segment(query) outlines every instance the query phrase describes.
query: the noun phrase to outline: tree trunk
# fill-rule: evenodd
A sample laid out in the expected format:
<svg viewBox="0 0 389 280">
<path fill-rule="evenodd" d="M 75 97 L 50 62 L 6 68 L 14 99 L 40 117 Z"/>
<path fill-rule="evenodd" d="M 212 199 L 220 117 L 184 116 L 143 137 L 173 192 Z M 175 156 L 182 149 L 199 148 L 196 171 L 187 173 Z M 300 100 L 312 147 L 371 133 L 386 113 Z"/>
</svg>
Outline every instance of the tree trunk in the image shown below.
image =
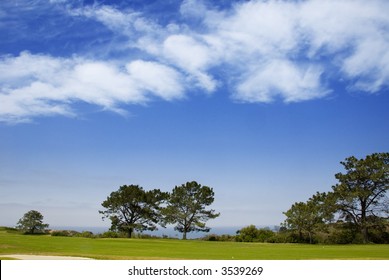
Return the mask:
<svg viewBox="0 0 389 280">
<path fill-rule="evenodd" d="M 130 228 L 127 232 L 127 237 L 130 238 L 132 237 L 133 229 L 134 228 Z"/>
<path fill-rule="evenodd" d="M 363 237 L 363 243 L 368 243 L 368 233 L 366 221 L 366 201 L 361 201 L 361 229 Z"/>
<path fill-rule="evenodd" d="M 183 240 L 186 240 L 187 238 L 187 233 L 184 229 L 183 236 Z"/>
<path fill-rule="evenodd" d="M 364 244 L 368 243 L 368 230 L 366 224 L 364 224 L 363 223 L 362 228 L 363 242 Z"/>
</svg>

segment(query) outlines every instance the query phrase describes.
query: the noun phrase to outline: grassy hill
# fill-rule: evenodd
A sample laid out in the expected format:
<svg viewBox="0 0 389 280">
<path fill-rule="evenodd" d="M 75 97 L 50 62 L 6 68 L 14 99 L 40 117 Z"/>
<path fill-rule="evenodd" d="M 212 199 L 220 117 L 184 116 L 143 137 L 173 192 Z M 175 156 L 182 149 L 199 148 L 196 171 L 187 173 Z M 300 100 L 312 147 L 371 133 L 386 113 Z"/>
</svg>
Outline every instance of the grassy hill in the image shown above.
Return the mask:
<svg viewBox="0 0 389 280">
<path fill-rule="evenodd" d="M 224 242 L 216 242 L 193 240 L 147 239 L 113 239 L 103 238 L 59 237 L 47 235 L 24 235 L 12 229 L 0 228 L 0 260 L 2 255 L 17 254 L 50 255 L 87 257 L 97 259 L 215 259 L 221 259 L 248 260 L 252 259 L 275 260 L 342 259 L 389 259 L 389 245 L 325 245 L 281 244 Z"/>
</svg>

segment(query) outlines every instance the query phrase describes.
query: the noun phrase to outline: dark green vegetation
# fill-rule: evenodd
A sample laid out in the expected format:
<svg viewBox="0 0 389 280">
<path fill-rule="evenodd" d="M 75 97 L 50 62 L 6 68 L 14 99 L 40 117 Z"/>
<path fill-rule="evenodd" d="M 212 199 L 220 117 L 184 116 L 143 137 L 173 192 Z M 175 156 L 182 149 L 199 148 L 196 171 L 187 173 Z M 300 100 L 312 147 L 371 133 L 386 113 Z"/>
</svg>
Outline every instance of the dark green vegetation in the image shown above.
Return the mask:
<svg viewBox="0 0 389 280">
<path fill-rule="evenodd" d="M 162 217 L 160 213 L 160 206 L 167 198 L 169 194 L 159 191 L 161 190 L 154 190 L 146 191 L 137 185 L 122 185 L 118 191 L 112 192 L 102 204 L 102 206 L 107 209 L 99 212 L 105 218 L 109 218 L 112 224 L 111 229 L 113 231 L 123 232 L 127 233 L 127 237 L 130 238 L 135 230 L 140 231 L 148 230 L 152 231 L 157 229 L 157 224 L 160 223 Z"/>
<path fill-rule="evenodd" d="M 214 200 L 214 193 L 212 189 L 207 186 L 202 186 L 196 182 L 192 181 L 175 187 L 169 197 L 167 203 L 167 207 L 164 208 L 162 212 L 166 222 L 170 224 L 176 224 L 175 229 L 183 234 L 184 241 L 188 232 L 196 231 L 209 232 L 210 228 L 206 226 L 205 222 L 210 219 L 214 219 L 220 215 L 220 213 L 216 213 L 215 210 L 206 210 L 205 207 L 211 205 Z"/>
<path fill-rule="evenodd" d="M 34 234 L 35 233 L 44 232 L 44 231 L 49 225 L 43 223 L 43 215 L 39 212 L 35 210 L 30 210 L 29 212 L 25 213 L 23 217 L 19 220 L 16 227 L 26 233 Z"/>
<path fill-rule="evenodd" d="M 296 202 L 285 213 L 286 219 L 277 233 L 263 229 L 256 229 L 254 225 L 242 229 L 236 237 L 209 237 L 218 240 L 249 242 L 295 243 L 343 244 L 358 243 L 384 243 L 389 244 L 389 198 L 387 194 L 389 187 L 389 153 L 375 153 L 360 159 L 352 156 L 347 158 L 342 163 L 346 173 L 336 173 L 335 178 L 339 181 L 330 192 L 317 193 L 305 202 Z M 183 234 L 183 239 L 186 239 L 186 233 L 193 231 L 202 231 L 207 233 L 210 229 L 206 225 L 207 220 L 217 218 L 220 214 L 211 209 L 205 209 L 214 202 L 214 194 L 213 189 L 193 181 L 175 187 L 171 193 L 161 192 L 158 188 L 147 192 L 137 185 L 123 186 L 117 191 L 112 193 L 102 204 L 107 210 L 99 212 L 105 217 L 110 218 L 112 223 L 111 231 L 121 234 L 126 231 L 128 237 L 132 237 L 133 231 L 156 230 L 158 225 L 163 227 L 167 224 L 175 224 L 175 229 Z"/>
<path fill-rule="evenodd" d="M 104 218 L 109 218 L 111 221 L 111 230 L 117 232 L 126 232 L 129 239 L 135 231 L 141 232 L 145 230 L 156 230 L 158 224 L 164 227 L 167 224 L 174 224 L 177 231 L 183 233 L 183 239 L 186 239 L 186 233 L 194 231 L 203 231 L 208 232 L 209 230 L 205 223 L 208 219 L 214 219 L 220 215 L 213 210 L 206 210 L 205 207 L 211 205 L 214 200 L 214 194 L 213 189 L 207 186 L 203 186 L 194 181 L 174 187 L 172 193 L 162 192 L 158 189 L 147 191 L 137 185 L 124 185 L 120 187 L 118 191 L 112 192 L 102 204 L 106 210 L 100 212 Z"/>
<path fill-rule="evenodd" d="M 277 233 L 264 229 L 258 229 L 253 226 L 249 226 L 240 230 L 237 236 L 210 236 L 208 240 L 250 242 L 292 243 L 348 244 L 353 243 L 380 243 L 389 244 L 389 198 L 387 194 L 389 187 L 389 153 L 375 153 L 362 158 L 348 157 L 342 163 L 346 173 L 336 173 L 335 178 L 339 181 L 330 192 L 317 193 L 305 202 L 296 202 L 284 213 L 286 218 Z M 177 231 L 183 233 L 183 239 L 186 239 L 186 233 L 193 231 L 209 232 L 206 221 L 217 217 L 221 214 L 211 209 L 205 209 L 214 202 L 214 194 L 213 189 L 193 181 L 175 187 L 171 193 L 164 193 L 157 189 L 148 191 L 136 185 L 122 186 L 117 192 L 113 192 L 102 204 L 107 210 L 99 212 L 112 220 L 111 230 L 120 236 L 125 231 L 130 238 L 134 231 L 152 230 L 157 229 L 157 225 L 174 224 Z"/>
<path fill-rule="evenodd" d="M 347 172 L 334 175 L 339 183 L 332 187 L 332 192 L 322 193 L 318 192 L 305 202 L 295 202 L 288 211 L 284 212 L 286 219 L 277 231 L 266 229 L 257 229 L 253 224 L 238 231 L 236 236 L 224 235 L 220 236 L 214 235 L 204 237 L 202 241 L 228 241 L 274 243 L 346 244 L 368 243 L 389 244 L 389 198 L 387 194 L 389 187 L 389 153 L 375 153 L 363 159 L 352 157 L 347 158 L 342 164 Z M 109 238 L 118 238 L 140 236 L 144 230 L 156 230 L 158 225 L 163 227 L 167 224 L 174 224 L 176 230 L 182 233 L 185 240 L 187 232 L 196 231 L 208 232 L 210 228 L 206 226 L 206 222 L 219 216 L 214 210 L 205 208 L 214 202 L 214 194 L 213 189 L 207 186 L 203 186 L 193 181 L 175 187 L 171 193 L 162 192 L 158 189 L 147 191 L 136 185 L 125 185 L 120 187 L 118 191 L 112 192 L 102 204 L 106 210 L 99 212 L 111 220 L 111 230 L 99 236 L 94 236 L 91 232 L 75 233 L 64 231 L 52 232 L 52 236 L 72 237 Z M 19 222 L 19 228 L 31 234 L 41 231 L 48 225 L 42 223 L 43 217 L 38 211 L 29 211 Z"/>
<path fill-rule="evenodd" d="M 347 158 L 342 164 L 346 172 L 336 174 L 335 178 L 340 182 L 332 187 L 332 192 L 322 193 L 317 193 L 306 202 L 295 202 L 288 211 L 284 212 L 287 218 L 283 224 L 284 230 L 292 234 L 296 234 L 294 242 L 349 243 L 389 243 L 389 198 L 387 194 L 389 187 L 389 153 L 375 153 L 363 159 L 352 157 Z"/>
<path fill-rule="evenodd" d="M 145 239 L 137 239 L 119 238 L 115 239 L 101 238 L 61 237 L 46 235 L 26 235 L 12 229 L 0 228 L 0 260 L 2 255 L 17 254 L 30 254 L 87 257 L 97 259 L 193 259 L 233 259 L 237 260 L 262 259 L 270 260 L 327 259 L 389 259 L 389 245 L 330 245 L 288 244 L 251 243 L 229 242 L 211 242 L 196 240 Z"/>
</svg>

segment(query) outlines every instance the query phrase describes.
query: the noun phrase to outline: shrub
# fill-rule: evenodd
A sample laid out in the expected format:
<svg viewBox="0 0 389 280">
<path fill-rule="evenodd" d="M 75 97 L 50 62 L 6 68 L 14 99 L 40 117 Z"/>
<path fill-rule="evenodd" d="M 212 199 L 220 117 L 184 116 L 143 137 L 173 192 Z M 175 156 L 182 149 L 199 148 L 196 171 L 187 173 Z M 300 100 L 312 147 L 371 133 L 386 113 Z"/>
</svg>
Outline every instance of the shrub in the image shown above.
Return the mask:
<svg viewBox="0 0 389 280">
<path fill-rule="evenodd" d="M 119 234 L 116 232 L 112 231 L 108 231 L 106 232 L 105 232 L 99 235 L 99 237 L 104 238 L 119 238 Z"/>
<path fill-rule="evenodd" d="M 53 231 L 51 232 L 51 236 L 56 236 L 69 237 L 69 235 L 68 231 L 60 230 L 62 231 Z"/>
<path fill-rule="evenodd" d="M 10 227 L 0 227 L 0 230 L 4 230 L 8 233 L 16 234 L 20 233 L 19 234 L 23 232 L 18 229 Z"/>
<path fill-rule="evenodd" d="M 257 232 L 257 237 L 256 241 L 259 242 L 268 242 L 268 240 L 275 236 L 275 234 L 272 230 L 268 229 L 258 229 Z"/>
<path fill-rule="evenodd" d="M 257 229 L 254 225 L 250 225 L 250 226 L 245 227 L 240 230 L 237 232 L 236 241 L 241 242 L 268 242 L 268 240 L 275 240 L 271 238 L 275 237 L 275 233 L 271 230 L 267 228 L 259 229 Z"/>
<path fill-rule="evenodd" d="M 201 240 L 208 241 L 212 241 L 227 242 L 231 242 L 236 241 L 235 236 L 227 234 L 218 235 L 216 234 L 208 234 L 210 235 L 205 235 L 205 236 L 201 238 Z"/>
<path fill-rule="evenodd" d="M 239 242 L 255 242 L 257 237 L 257 229 L 254 225 L 250 225 L 250 226 L 245 227 L 238 231 L 237 233 L 236 240 Z"/>
<path fill-rule="evenodd" d="M 358 243 L 362 243 L 363 240 L 360 240 L 360 236 L 358 236 L 358 232 L 356 228 L 353 224 L 340 221 L 331 226 L 328 238 L 327 243 L 334 244 L 343 244 Z"/>
<path fill-rule="evenodd" d="M 88 238 L 93 238 L 95 237 L 93 233 L 89 231 L 83 231 L 82 233 L 79 233 L 75 236 L 79 237 Z"/>
<path fill-rule="evenodd" d="M 80 234 L 79 232 L 71 230 L 55 230 L 50 232 L 51 236 L 55 236 L 70 237 L 76 236 Z"/>
</svg>

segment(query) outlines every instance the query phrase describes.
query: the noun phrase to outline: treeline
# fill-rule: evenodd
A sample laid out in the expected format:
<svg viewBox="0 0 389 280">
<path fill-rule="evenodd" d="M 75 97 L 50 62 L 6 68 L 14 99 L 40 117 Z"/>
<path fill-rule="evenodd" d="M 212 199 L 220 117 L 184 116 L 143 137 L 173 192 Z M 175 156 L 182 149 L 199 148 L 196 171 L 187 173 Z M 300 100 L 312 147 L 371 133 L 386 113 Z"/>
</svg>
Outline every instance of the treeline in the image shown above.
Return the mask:
<svg viewBox="0 0 389 280">
<path fill-rule="evenodd" d="M 259 229 L 252 225 L 243 228 L 234 235 L 207 235 L 202 239 L 213 241 L 260 242 L 285 243 L 329 243 L 333 244 L 362 243 L 389 243 L 389 153 L 374 153 L 363 158 L 349 157 L 341 162 L 346 172 L 334 174 L 338 182 L 330 191 L 322 193 L 318 192 L 304 202 L 296 202 L 284 213 L 286 219 L 276 231 L 268 229 Z M 182 233 L 185 240 L 187 233 L 195 231 L 209 232 L 210 228 L 206 226 L 206 222 L 221 215 L 211 209 L 205 209 L 214 202 L 214 193 L 212 188 L 204 186 L 192 181 L 173 188 L 172 192 L 163 192 L 157 189 L 147 191 L 137 185 L 123 185 L 116 191 L 112 192 L 102 204 L 105 210 L 99 211 L 103 218 L 111 221 L 110 231 L 99 236 L 112 238 L 119 237 L 153 237 L 146 235 L 142 235 L 143 232 L 157 230 L 158 226 L 164 227 L 168 224 L 175 225 L 174 229 Z M 48 225 L 43 223 L 43 216 L 35 210 L 31 210 L 20 219 L 17 227 L 27 233 L 44 232 Z M 73 235 L 64 231 L 62 232 L 53 232 L 53 235 L 91 237 L 97 237 L 88 232 Z"/>
<path fill-rule="evenodd" d="M 143 234 L 144 231 L 153 231 L 158 229 L 158 226 L 164 227 L 168 224 L 174 225 L 174 229 L 182 233 L 185 240 L 187 236 L 187 233 L 195 231 L 200 232 L 209 232 L 210 228 L 206 226 L 206 222 L 210 219 L 214 219 L 221 214 L 212 209 L 206 209 L 214 202 L 214 194 L 213 189 L 207 186 L 203 186 L 194 181 L 191 181 L 179 186 L 175 186 L 171 192 L 163 192 L 159 189 L 155 189 L 147 191 L 137 185 L 123 185 L 116 191 L 112 192 L 101 205 L 106 209 L 98 212 L 103 215 L 103 219 L 109 219 L 111 223 L 110 231 L 99 236 L 112 238 L 119 237 L 124 237 L 131 238 L 140 236 L 144 238 L 149 237 Z M 16 228 L 26 234 L 47 234 L 49 225 L 43 222 L 43 215 L 39 212 L 35 210 L 29 210 L 18 222 Z M 51 231 L 52 236 L 87 237 L 96 237 L 92 232 L 84 232 L 80 233 L 76 232 L 63 230 L 64 231 Z"/>
<path fill-rule="evenodd" d="M 245 227 L 238 231 L 236 235 L 222 234 L 223 235 L 212 234 L 206 235 L 200 239 L 207 241 L 232 242 L 250 242 L 273 243 L 299 243 L 322 244 L 357 244 L 364 243 L 363 237 L 353 225 L 341 221 L 326 225 L 326 229 L 319 230 L 312 236 L 305 232 L 301 236 L 298 231 L 292 229 L 288 229 L 284 227 L 278 227 L 277 230 L 266 228 L 257 228 L 256 226 L 252 225 Z M 371 230 L 369 234 L 369 243 L 385 244 L 389 244 L 389 225 L 387 224 L 385 229 L 382 228 Z"/>
<path fill-rule="evenodd" d="M 338 182 L 330 191 L 322 193 L 318 192 L 304 202 L 295 202 L 284 214 L 286 219 L 276 231 L 268 229 L 259 229 L 252 225 L 242 228 L 235 236 L 225 235 L 207 235 L 203 240 L 220 241 L 291 243 L 319 243 L 338 244 L 361 243 L 389 243 L 389 199 L 388 195 L 389 183 L 389 153 L 374 153 L 363 158 L 349 157 L 341 162 L 346 172 L 334 174 Z"/>
<path fill-rule="evenodd" d="M 168 224 L 175 225 L 174 229 L 182 233 L 185 240 L 188 233 L 194 231 L 209 232 L 210 228 L 206 226 L 206 222 L 210 219 L 214 219 L 221 214 L 212 209 L 205 209 L 214 202 L 214 194 L 213 189 L 207 186 L 203 186 L 194 181 L 178 186 L 175 186 L 171 192 L 163 192 L 159 189 L 155 189 L 147 191 L 137 185 L 124 185 L 120 187 L 118 191 L 112 192 L 101 205 L 107 210 L 99 211 L 104 217 L 110 219 L 111 223 L 110 231 L 122 233 L 125 232 L 130 239 L 135 232 L 152 231 L 157 230 L 158 225 L 164 227 Z"/>
<path fill-rule="evenodd" d="M 332 187 L 332 191 L 315 194 L 305 202 L 296 202 L 285 213 L 286 219 L 282 224 L 282 228 L 286 233 L 291 235 L 296 242 L 319 243 L 389 243 L 389 199 L 387 194 L 389 187 L 389 153 L 374 153 L 363 158 L 349 157 L 341 162 L 346 172 L 336 174 L 337 184 Z"/>
<path fill-rule="evenodd" d="M 101 233 L 96 233 L 96 234 L 90 231 L 84 231 L 80 232 L 72 230 L 50 230 L 45 232 L 48 234 L 52 236 L 63 237 L 71 237 L 94 238 L 127 238 L 127 233 L 123 232 L 112 231 L 108 231 Z M 139 232 L 137 233 L 133 233 L 133 234 L 132 238 L 141 239 L 177 239 L 179 238 L 174 238 L 167 235 L 158 236 L 156 235 L 147 234 Z"/>
</svg>

